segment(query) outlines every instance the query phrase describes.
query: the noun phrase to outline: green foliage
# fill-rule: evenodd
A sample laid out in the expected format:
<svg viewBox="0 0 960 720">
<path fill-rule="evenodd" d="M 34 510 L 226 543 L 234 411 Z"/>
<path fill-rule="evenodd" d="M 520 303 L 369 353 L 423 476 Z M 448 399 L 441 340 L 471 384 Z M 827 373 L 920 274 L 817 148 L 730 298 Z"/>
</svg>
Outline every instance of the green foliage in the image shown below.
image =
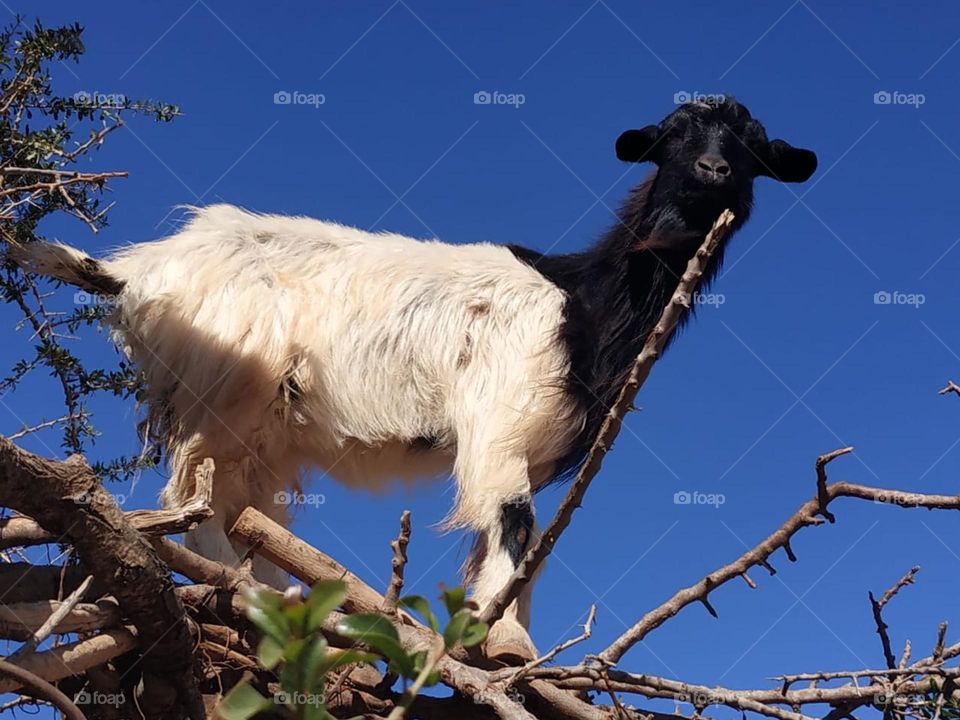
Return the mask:
<svg viewBox="0 0 960 720">
<path fill-rule="evenodd" d="M 166 123 L 180 113 L 176 106 L 149 100 L 131 100 L 119 94 L 107 95 L 80 92 L 69 98 L 54 93 L 51 69 L 77 62 L 85 51 L 80 24 L 49 29 L 37 20 L 31 27 L 20 16 L 0 31 L 0 237 L 5 242 L 28 243 L 43 239 L 40 226 L 46 218 L 63 214 L 74 217 L 94 233 L 107 225 L 109 206 L 102 201 L 108 182 L 123 172 L 93 172 L 77 169 L 81 159 L 100 148 L 107 138 L 129 118 L 140 115 Z M 30 338 L 29 352 L 0 381 L 0 392 L 8 393 L 36 369 L 50 376 L 61 393 L 65 407 L 62 417 L 51 420 L 40 419 L 19 434 L 60 429 L 60 444 L 67 453 L 85 452 L 99 435 L 86 408 L 91 396 L 105 392 L 125 400 L 138 392 L 141 382 L 138 372 L 121 362 L 115 367 L 90 367 L 72 350 L 73 335 L 82 327 L 96 324 L 109 310 L 109 302 L 80 293 L 74 295 L 75 308 L 67 314 L 47 308 L 48 292 L 14 264 L 6 261 L 0 268 L 0 299 L 14 306 L 24 319 L 20 324 Z M 143 464 L 141 458 L 119 457 L 96 466 L 104 478 L 124 478 Z"/>
<path fill-rule="evenodd" d="M 247 682 L 241 682 L 225 696 L 217 711 L 226 720 L 247 720 L 265 711 L 280 712 L 298 720 L 331 720 L 324 703 L 327 675 L 348 665 L 385 661 L 388 670 L 407 681 L 419 679 L 420 686 L 435 685 L 440 679 L 434 667 L 440 655 L 431 656 L 425 651 L 409 652 L 404 649 L 396 625 L 385 615 L 366 613 L 345 616 L 336 625 L 335 632 L 372 651 L 356 648 L 338 650 L 329 647 L 320 630 L 330 613 L 342 604 L 346 596 L 346 585 L 340 581 L 317 583 L 304 601 L 272 593 L 256 593 L 248 597 L 247 616 L 263 634 L 256 653 L 263 668 L 274 672 L 281 689 L 271 699 L 264 696 Z M 465 604 L 463 587 L 443 591 L 443 601 L 450 617 L 443 631 L 427 600 L 419 595 L 401 598 L 399 605 L 420 615 L 428 625 L 444 637 L 444 653 L 459 643 L 469 647 L 481 643 L 487 636 L 487 626 L 475 618 Z"/>
</svg>

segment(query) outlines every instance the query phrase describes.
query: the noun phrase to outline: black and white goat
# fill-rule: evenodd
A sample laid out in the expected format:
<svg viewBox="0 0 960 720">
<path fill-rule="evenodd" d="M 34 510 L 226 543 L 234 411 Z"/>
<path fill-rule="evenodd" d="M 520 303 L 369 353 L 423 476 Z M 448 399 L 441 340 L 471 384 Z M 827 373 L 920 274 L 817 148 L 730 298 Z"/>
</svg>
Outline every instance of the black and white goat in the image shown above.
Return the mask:
<svg viewBox="0 0 960 720">
<path fill-rule="evenodd" d="M 208 456 L 215 459 L 214 517 L 189 535 L 187 542 L 204 555 L 230 563 L 238 557 L 225 532 L 247 504 L 286 524 L 288 507 L 274 496 L 297 485 L 300 472 L 315 466 L 350 487 L 377 488 L 394 479 L 418 479 L 453 472 L 458 494 L 447 526 L 467 528 L 479 534 L 469 565 L 474 597 L 482 605 L 502 587 L 518 561 L 534 528 L 532 493 L 577 468 L 640 347 L 714 219 L 728 207 L 741 225 L 751 210 L 753 178 L 764 175 L 786 182 L 805 181 L 816 169 L 816 155 L 768 136 L 743 105 L 730 101 L 681 105 L 660 124 L 625 132 L 615 145 L 621 161 L 655 163 L 658 169 L 630 193 L 615 224 L 589 251 L 550 257 L 528 249 L 487 244 L 454 245 L 362 230 L 308 218 L 260 215 L 222 204 L 199 209 L 180 233 L 158 241 L 130 246 L 101 261 L 62 245 L 34 244 L 12 252 L 26 267 L 93 291 L 118 294 L 112 323 L 116 340 L 145 373 L 149 388 L 147 424 L 151 435 L 164 444 L 172 473 L 161 502 L 173 507 L 192 494 L 195 465 Z M 489 654 L 530 656 L 528 591 L 491 630 Z"/>
</svg>

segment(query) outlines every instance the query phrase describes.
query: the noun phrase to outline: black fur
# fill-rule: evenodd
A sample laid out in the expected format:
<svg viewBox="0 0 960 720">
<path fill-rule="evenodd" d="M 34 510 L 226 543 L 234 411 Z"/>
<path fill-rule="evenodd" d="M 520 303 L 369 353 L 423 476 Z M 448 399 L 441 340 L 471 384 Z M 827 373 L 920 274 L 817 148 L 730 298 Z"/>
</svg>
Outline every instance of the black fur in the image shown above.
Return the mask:
<svg viewBox="0 0 960 720">
<path fill-rule="evenodd" d="M 501 506 L 501 545 L 511 558 L 514 568 L 518 566 L 529 544 L 533 532 L 534 516 L 530 499 L 515 502 Z"/>
<path fill-rule="evenodd" d="M 735 215 L 733 232 L 747 220 L 752 206 L 754 177 L 762 175 L 792 180 L 805 180 L 816 166 L 816 156 L 809 151 L 795 149 L 782 141 L 768 142 L 763 128 L 740 103 L 730 100 L 715 105 L 693 104 L 682 106 L 657 126 L 624 133 L 616 145 L 619 158 L 634 161 L 653 160 L 659 167 L 627 196 L 614 224 L 591 250 L 567 255 L 550 256 L 512 245 L 515 256 L 532 266 L 569 294 L 560 339 L 570 354 L 570 370 L 565 389 L 586 413 L 586 423 L 566 455 L 558 461 L 553 479 L 563 479 L 580 466 L 641 347 L 653 328 L 691 258 L 720 212 L 729 207 Z M 725 177 L 705 176 L 697 161 L 704 155 L 721 156 L 730 168 Z M 720 247 L 706 271 L 700 289 L 708 287 L 722 261 L 724 247 Z"/>
</svg>

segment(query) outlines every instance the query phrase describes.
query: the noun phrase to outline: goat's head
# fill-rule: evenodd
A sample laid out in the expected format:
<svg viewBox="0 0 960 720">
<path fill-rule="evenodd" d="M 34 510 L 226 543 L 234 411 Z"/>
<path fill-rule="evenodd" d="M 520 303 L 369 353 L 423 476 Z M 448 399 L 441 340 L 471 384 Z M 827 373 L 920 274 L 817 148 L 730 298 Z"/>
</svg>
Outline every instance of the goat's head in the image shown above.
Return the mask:
<svg viewBox="0 0 960 720">
<path fill-rule="evenodd" d="M 619 159 L 630 162 L 653 162 L 658 166 L 657 177 L 647 202 L 648 210 L 668 204 L 674 212 L 678 212 L 689 229 L 706 229 L 723 209 L 730 208 L 737 216 L 738 223 L 745 220 L 751 206 L 753 181 L 757 176 L 767 176 L 783 182 L 804 182 L 817 168 L 817 157 L 812 151 L 796 148 L 781 139 L 768 140 L 764 127 L 753 118 L 745 106 L 731 99 L 710 102 L 690 102 L 679 107 L 659 124 L 624 132 L 616 142 L 616 151 Z"/>
</svg>

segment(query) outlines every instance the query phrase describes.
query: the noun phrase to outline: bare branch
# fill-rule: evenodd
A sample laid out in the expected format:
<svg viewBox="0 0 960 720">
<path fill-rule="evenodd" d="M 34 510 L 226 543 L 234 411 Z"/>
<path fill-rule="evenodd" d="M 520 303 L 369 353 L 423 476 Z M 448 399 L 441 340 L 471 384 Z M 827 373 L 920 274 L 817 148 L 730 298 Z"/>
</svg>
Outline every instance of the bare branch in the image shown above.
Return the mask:
<svg viewBox="0 0 960 720">
<path fill-rule="evenodd" d="M 400 524 L 400 532 L 396 540 L 389 543 L 393 551 L 393 557 L 391 563 L 391 579 L 385 597 L 383 609 L 388 613 L 394 612 L 402 590 L 404 581 L 404 571 L 407 561 L 407 547 L 409 543 L 411 532 L 411 511 L 407 510 L 402 513 Z"/>
<path fill-rule="evenodd" d="M 61 603 L 33 635 L 30 639 L 25 642 L 17 651 L 7 657 L 7 660 L 16 664 L 22 661 L 25 656 L 31 654 L 59 625 L 73 610 L 90 587 L 94 577 L 90 575 Z"/>
<path fill-rule="evenodd" d="M 960 496 L 952 496 L 912 493 L 853 484 L 842 481 L 827 485 L 824 466 L 835 458 L 847 453 L 847 448 L 820 457 L 817 461 L 818 487 L 817 495 L 805 503 L 774 532 L 760 543 L 729 564 L 717 569 L 695 584 L 680 590 L 665 602 L 645 615 L 601 653 L 600 658 L 608 664 L 616 664 L 627 650 L 688 605 L 695 602 L 705 603 L 709 593 L 757 565 L 764 566 L 774 552 L 781 548 L 788 549 L 790 539 L 803 528 L 823 524 L 820 518 L 829 503 L 839 497 L 851 497 L 908 508 L 920 508 L 960 510 Z M 791 560 L 795 560 L 793 553 L 788 550 Z"/>
</svg>

